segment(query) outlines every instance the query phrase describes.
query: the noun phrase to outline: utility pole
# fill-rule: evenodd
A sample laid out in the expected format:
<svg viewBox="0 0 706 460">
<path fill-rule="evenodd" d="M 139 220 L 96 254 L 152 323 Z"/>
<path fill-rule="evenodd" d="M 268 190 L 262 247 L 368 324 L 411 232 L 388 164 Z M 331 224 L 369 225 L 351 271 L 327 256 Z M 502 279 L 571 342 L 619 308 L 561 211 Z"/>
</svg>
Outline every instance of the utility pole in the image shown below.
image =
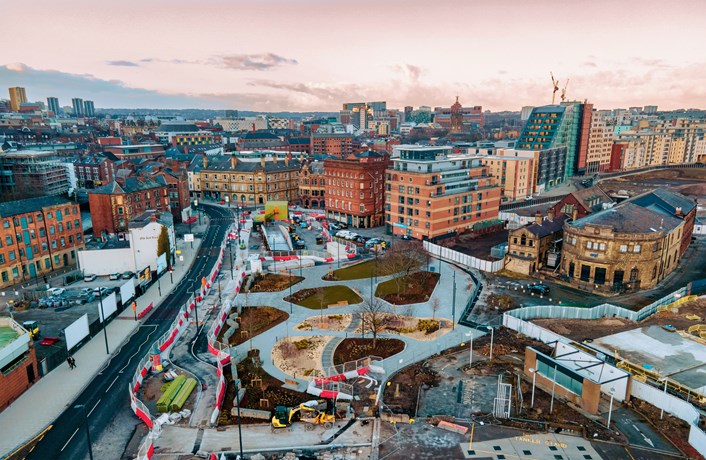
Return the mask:
<svg viewBox="0 0 706 460">
<path fill-rule="evenodd" d="M 452 304 L 452 330 L 455 330 L 455 326 L 456 320 L 455 316 L 456 308 L 456 272 L 454 269 L 453 274 L 453 283 Z"/>
</svg>

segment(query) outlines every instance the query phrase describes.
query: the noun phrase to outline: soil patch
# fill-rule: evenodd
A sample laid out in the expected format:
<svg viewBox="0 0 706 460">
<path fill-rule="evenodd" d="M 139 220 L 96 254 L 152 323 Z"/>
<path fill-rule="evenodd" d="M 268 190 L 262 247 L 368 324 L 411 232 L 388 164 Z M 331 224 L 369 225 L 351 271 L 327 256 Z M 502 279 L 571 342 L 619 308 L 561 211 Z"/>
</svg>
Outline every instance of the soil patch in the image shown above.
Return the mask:
<svg viewBox="0 0 706 460">
<path fill-rule="evenodd" d="M 450 320 L 442 318 L 422 318 L 410 316 L 403 316 L 390 314 L 382 316 L 381 323 L 381 332 L 387 332 L 399 334 L 399 335 L 421 341 L 431 341 L 451 331 L 453 323 Z M 362 330 L 362 323 L 356 332 L 361 334 Z M 365 332 L 369 331 L 368 327 Z"/>
<path fill-rule="evenodd" d="M 238 374 L 242 386 L 246 391 L 241 403 L 241 407 L 273 411 L 277 405 L 294 406 L 312 399 L 310 395 L 281 387 L 284 383 L 271 376 L 262 369 L 260 363 L 259 350 L 252 350 L 246 359 L 237 366 Z M 233 382 L 231 369 L 228 367 L 223 370 L 226 381 L 226 393 L 223 404 L 223 408 L 219 417 L 218 426 L 237 424 L 237 417 L 231 415 L 231 409 L 235 407 L 234 401 L 235 397 L 235 386 Z M 242 418 L 242 423 L 249 424 L 262 424 L 265 420 L 257 419 Z"/>
<path fill-rule="evenodd" d="M 261 292 L 276 292 L 284 290 L 304 280 L 304 277 L 275 274 L 267 274 L 263 275 L 259 274 L 253 276 L 256 276 L 249 290 L 243 291 L 246 292 L 254 293 Z"/>
<path fill-rule="evenodd" d="M 239 329 L 229 338 L 229 345 L 239 345 L 256 336 L 266 331 L 287 320 L 289 314 L 270 306 L 253 306 L 251 307 L 243 307 L 242 314 L 237 318 L 240 325 Z M 230 328 L 226 323 L 218 337 L 218 341 L 222 341 L 223 334 Z M 236 311 L 232 308 L 231 312 Z"/>
<path fill-rule="evenodd" d="M 352 314 L 342 314 L 340 315 L 333 315 L 313 316 L 308 318 L 303 322 L 296 326 L 296 330 L 305 330 L 322 329 L 339 332 L 344 331 L 350 324 L 352 320 Z"/>
<path fill-rule="evenodd" d="M 440 277 L 438 273 L 422 271 L 418 271 L 405 276 L 395 278 L 379 284 L 376 290 L 376 295 L 390 303 L 397 305 L 402 305 L 416 303 L 420 303 L 428 301 Z"/>
<path fill-rule="evenodd" d="M 437 372 L 422 363 L 418 363 L 405 368 L 396 374 L 389 380 L 390 385 L 385 388 L 383 399 L 386 405 L 392 409 L 396 413 L 403 413 L 412 417 L 415 415 L 417 396 L 421 386 L 426 388 L 438 386 L 442 379 Z"/>
<path fill-rule="evenodd" d="M 322 309 L 335 304 L 354 305 L 362 302 L 362 298 L 352 290 L 346 286 L 327 286 L 325 287 L 313 288 L 300 290 L 284 298 L 285 301 L 290 301 L 304 307 L 311 309 Z"/>
<path fill-rule="evenodd" d="M 324 377 L 323 366 L 321 360 L 322 353 L 327 343 L 331 340 L 332 336 L 290 336 L 277 342 L 273 348 L 272 353 L 273 364 L 284 372 L 292 376 L 301 378 L 311 376 L 320 377 Z"/>
<path fill-rule="evenodd" d="M 368 356 L 377 356 L 383 359 L 394 355 L 401 352 L 404 348 L 404 342 L 398 339 L 378 338 L 375 348 L 373 345 L 373 338 L 349 338 L 343 340 L 336 348 L 334 352 L 333 359 L 335 365 L 364 358 Z"/>
</svg>

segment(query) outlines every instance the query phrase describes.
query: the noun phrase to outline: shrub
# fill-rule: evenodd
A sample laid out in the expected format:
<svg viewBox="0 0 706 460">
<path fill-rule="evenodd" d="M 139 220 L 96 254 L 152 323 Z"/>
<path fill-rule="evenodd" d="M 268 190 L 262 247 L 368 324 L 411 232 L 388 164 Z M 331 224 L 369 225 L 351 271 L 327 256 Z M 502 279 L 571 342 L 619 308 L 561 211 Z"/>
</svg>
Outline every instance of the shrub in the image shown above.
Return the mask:
<svg viewBox="0 0 706 460">
<path fill-rule="evenodd" d="M 312 348 L 313 348 L 314 344 L 311 340 L 307 339 L 303 339 L 293 342 L 293 343 L 297 350 L 306 350 Z"/>
<path fill-rule="evenodd" d="M 425 334 L 430 334 L 440 329 L 439 323 L 437 320 L 419 319 L 417 325 L 417 330 L 425 332 Z"/>
</svg>

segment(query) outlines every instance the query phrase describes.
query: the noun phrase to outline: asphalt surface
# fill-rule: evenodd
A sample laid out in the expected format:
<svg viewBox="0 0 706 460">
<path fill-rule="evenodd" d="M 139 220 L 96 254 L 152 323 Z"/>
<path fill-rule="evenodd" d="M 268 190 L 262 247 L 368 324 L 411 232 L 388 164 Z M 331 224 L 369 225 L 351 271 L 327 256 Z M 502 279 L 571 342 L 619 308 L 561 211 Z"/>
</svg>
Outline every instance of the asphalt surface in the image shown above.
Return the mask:
<svg viewBox="0 0 706 460">
<path fill-rule="evenodd" d="M 88 454 L 85 425 L 88 424 L 92 440 L 96 440 L 110 423 L 117 408 L 129 405 L 128 387 L 134 374 L 137 363 L 149 350 L 153 342 L 166 331 L 179 311 L 179 307 L 185 304 L 201 277 L 206 276 L 215 263 L 221 243 L 225 237 L 226 230 L 233 221 L 230 210 L 212 206 L 205 205 L 201 207 L 211 218 L 211 224 L 203 237 L 203 242 L 193 266 L 184 278 L 164 300 L 159 308 L 143 323 L 82 392 L 53 423 L 53 428 L 46 433 L 26 459 L 73 459 L 86 458 Z M 73 408 L 78 405 L 83 405 L 85 410 Z"/>
</svg>

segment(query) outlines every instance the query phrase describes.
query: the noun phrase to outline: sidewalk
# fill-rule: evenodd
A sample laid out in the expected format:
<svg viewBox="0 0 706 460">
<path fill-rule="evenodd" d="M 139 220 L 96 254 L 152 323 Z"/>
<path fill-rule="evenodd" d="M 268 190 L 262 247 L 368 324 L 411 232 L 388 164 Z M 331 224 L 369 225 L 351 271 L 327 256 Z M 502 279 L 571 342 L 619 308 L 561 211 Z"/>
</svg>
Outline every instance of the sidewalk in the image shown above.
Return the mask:
<svg viewBox="0 0 706 460">
<path fill-rule="evenodd" d="M 81 392 L 109 361 L 112 356 L 106 354 L 102 330 L 73 355 L 77 364 L 75 370 L 69 370 L 68 364 L 64 363 L 39 380 L 0 414 L 0 455 L 4 456 L 33 437 L 56 419 Z M 137 299 L 137 313 L 153 302 L 155 307 L 170 294 L 171 286 L 178 284 L 192 265 L 201 243 L 201 239 L 195 239 L 193 249 L 187 244 L 180 243 L 176 247 L 181 250 L 184 261 L 175 263 L 173 274 L 174 284 L 172 284 L 168 275 L 162 275 L 161 282 L 165 287 L 160 297 L 156 283 L 149 288 L 145 294 Z M 132 309 L 128 307 L 107 326 L 108 340 L 111 353 L 115 353 L 145 320 L 135 321 Z M 133 373 L 135 369 L 129 368 L 126 372 Z M 123 388 L 114 391 L 127 391 Z M 90 411 L 94 408 L 86 408 Z"/>
</svg>

